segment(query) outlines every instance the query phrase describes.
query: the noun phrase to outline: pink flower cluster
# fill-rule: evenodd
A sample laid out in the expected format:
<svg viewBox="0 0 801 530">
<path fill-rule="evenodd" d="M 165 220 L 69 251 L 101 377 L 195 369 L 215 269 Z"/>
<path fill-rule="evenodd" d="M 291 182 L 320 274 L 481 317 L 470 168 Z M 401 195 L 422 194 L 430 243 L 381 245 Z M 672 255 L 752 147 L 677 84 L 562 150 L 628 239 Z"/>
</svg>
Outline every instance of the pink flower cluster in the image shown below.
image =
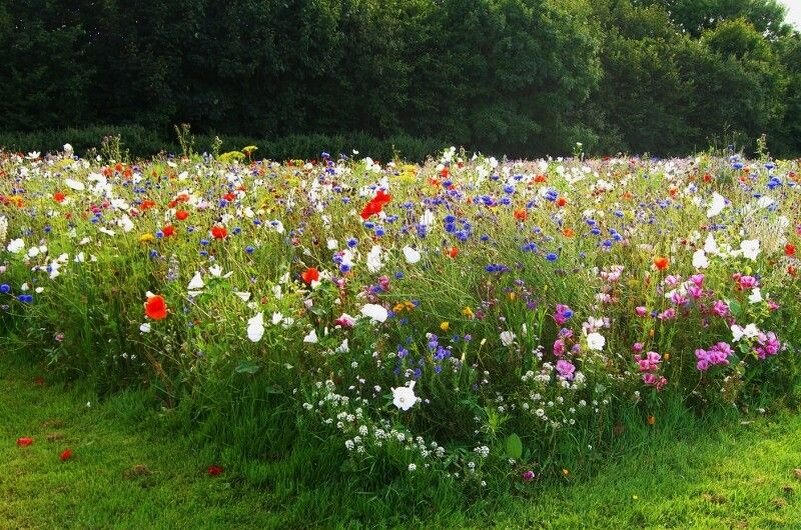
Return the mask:
<svg viewBox="0 0 801 530">
<path fill-rule="evenodd" d="M 706 371 L 712 366 L 729 364 L 729 356 L 733 354 L 731 346 L 725 342 L 719 342 L 707 350 L 701 349 L 702 348 L 696 349 L 695 353 L 697 360 L 697 369 L 701 371 Z"/>
</svg>

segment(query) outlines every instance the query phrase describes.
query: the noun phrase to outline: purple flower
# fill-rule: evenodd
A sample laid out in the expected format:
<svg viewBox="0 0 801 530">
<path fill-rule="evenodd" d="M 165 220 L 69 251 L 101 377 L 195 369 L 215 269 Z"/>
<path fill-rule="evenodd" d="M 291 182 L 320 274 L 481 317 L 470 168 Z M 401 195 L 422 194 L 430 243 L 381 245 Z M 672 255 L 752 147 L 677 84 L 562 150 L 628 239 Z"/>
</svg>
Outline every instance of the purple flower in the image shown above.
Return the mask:
<svg viewBox="0 0 801 530">
<path fill-rule="evenodd" d="M 565 379 L 569 381 L 573 380 L 574 374 L 576 368 L 571 362 L 564 360 L 560 359 L 556 364 L 556 369 L 560 376 Z"/>
</svg>

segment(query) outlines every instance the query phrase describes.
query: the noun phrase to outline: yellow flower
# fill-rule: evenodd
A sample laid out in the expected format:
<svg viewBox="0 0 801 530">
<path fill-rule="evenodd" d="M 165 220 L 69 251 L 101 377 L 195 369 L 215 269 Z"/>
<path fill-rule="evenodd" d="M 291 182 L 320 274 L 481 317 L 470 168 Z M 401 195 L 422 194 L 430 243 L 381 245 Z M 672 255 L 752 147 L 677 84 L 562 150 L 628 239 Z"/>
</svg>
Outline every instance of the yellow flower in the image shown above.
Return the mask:
<svg viewBox="0 0 801 530">
<path fill-rule="evenodd" d="M 142 235 L 141 235 L 138 242 L 145 243 L 149 242 L 155 239 L 155 237 L 150 233 L 146 233 Z"/>
<path fill-rule="evenodd" d="M 439 327 L 443 332 L 447 332 L 449 329 L 449 322 L 445 321 L 441 322 Z"/>
<path fill-rule="evenodd" d="M 663 360 L 665 361 L 669 361 L 670 359 L 670 353 L 668 353 L 666 352 L 663 356 Z"/>
<path fill-rule="evenodd" d="M 393 308 L 393 312 L 398 313 L 402 312 L 406 307 L 404 303 L 397 303 Z"/>
<path fill-rule="evenodd" d="M 510 292 L 509 294 L 509 298 L 512 302 L 513 301 L 517 298 L 517 294 L 514 292 Z"/>
<path fill-rule="evenodd" d="M 472 310 L 469 306 L 467 306 L 463 308 L 462 313 L 465 317 L 469 319 L 473 319 L 474 318 L 474 314 Z"/>
</svg>

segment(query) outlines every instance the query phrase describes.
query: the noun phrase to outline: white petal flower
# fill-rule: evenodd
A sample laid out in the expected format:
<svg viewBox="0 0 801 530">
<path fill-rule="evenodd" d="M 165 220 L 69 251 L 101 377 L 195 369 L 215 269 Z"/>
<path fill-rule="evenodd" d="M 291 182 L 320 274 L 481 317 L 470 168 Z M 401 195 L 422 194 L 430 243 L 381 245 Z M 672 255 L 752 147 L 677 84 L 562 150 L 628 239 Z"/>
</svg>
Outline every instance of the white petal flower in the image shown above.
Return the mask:
<svg viewBox="0 0 801 530">
<path fill-rule="evenodd" d="M 421 257 L 421 253 L 415 249 L 409 246 L 403 247 L 404 256 L 408 264 L 414 264 L 420 261 Z"/>
<path fill-rule="evenodd" d="M 751 260 L 756 260 L 756 259 L 760 252 L 760 241 L 755 239 L 756 240 L 743 240 L 740 245 L 740 249 L 744 257 Z"/>
<path fill-rule="evenodd" d="M 248 320 L 247 337 L 253 342 L 258 342 L 262 337 L 264 333 L 263 313 L 260 312 L 255 316 Z"/>
<path fill-rule="evenodd" d="M 312 329 L 311 332 L 306 335 L 303 340 L 304 343 L 317 343 L 318 341 L 318 337 L 315 329 Z"/>
<path fill-rule="evenodd" d="M 248 302 L 249 301 L 251 297 L 251 293 L 249 292 L 239 292 L 235 291 L 234 294 L 244 302 Z"/>
<path fill-rule="evenodd" d="M 77 191 L 81 191 L 85 190 L 85 185 L 81 182 L 71 179 L 67 178 L 69 179 L 65 179 L 65 185 L 71 189 Z"/>
<path fill-rule="evenodd" d="M 733 337 L 733 342 L 737 342 L 741 339 L 744 334 L 744 329 L 740 326 L 736 324 L 735 324 L 731 326 L 731 329 Z"/>
<path fill-rule="evenodd" d="M 374 321 L 382 323 L 385 322 L 388 317 L 388 312 L 383 306 L 376 304 L 367 304 L 361 308 L 361 314 L 367 317 L 372 319 Z"/>
<path fill-rule="evenodd" d="M 703 249 L 706 253 L 713 254 L 713 255 L 718 253 L 718 247 L 715 241 L 714 236 L 710 233 L 707 237 L 705 242 L 704 249 Z"/>
<path fill-rule="evenodd" d="M 392 389 L 393 395 L 393 403 L 399 410 L 407 411 L 414 406 L 414 405 L 419 399 L 414 393 L 413 389 L 416 382 L 412 381 L 409 386 L 397 387 Z"/>
<path fill-rule="evenodd" d="M 708 209 L 707 210 L 707 217 L 710 218 L 715 216 L 722 212 L 726 205 L 726 199 L 722 196 L 714 191 L 713 196 Z"/>
<path fill-rule="evenodd" d="M 758 336 L 760 332 L 760 331 L 754 323 L 751 323 L 746 326 L 744 330 L 744 335 L 749 338 L 754 338 Z"/>
<path fill-rule="evenodd" d="M 606 341 L 604 336 L 597 332 L 594 332 L 587 335 L 587 344 L 590 349 L 600 351 L 604 348 Z"/>
<path fill-rule="evenodd" d="M 748 297 L 749 302 L 753 304 L 755 304 L 763 301 L 763 298 L 761 294 L 761 289 L 758 287 L 753 289 L 751 294 Z"/>
<path fill-rule="evenodd" d="M 381 269 L 382 265 L 381 255 L 382 249 L 380 245 L 374 245 L 370 251 L 367 256 L 367 267 L 369 271 L 373 273 L 377 272 Z"/>
<path fill-rule="evenodd" d="M 196 272 L 193 277 L 189 283 L 187 287 L 188 290 L 197 290 L 202 289 L 205 285 L 199 272 Z"/>
<path fill-rule="evenodd" d="M 509 331 L 503 331 L 500 335 L 500 339 L 502 344 L 507 347 L 513 344 L 514 340 L 515 340 L 516 336 L 513 332 Z"/>
<path fill-rule="evenodd" d="M 700 249 L 695 251 L 693 255 L 692 262 L 693 267 L 698 268 L 707 268 L 709 265 L 709 261 L 704 250 Z"/>
<path fill-rule="evenodd" d="M 139 328 L 141 333 L 150 333 L 151 331 L 151 324 L 149 323 L 142 323 Z"/>
</svg>

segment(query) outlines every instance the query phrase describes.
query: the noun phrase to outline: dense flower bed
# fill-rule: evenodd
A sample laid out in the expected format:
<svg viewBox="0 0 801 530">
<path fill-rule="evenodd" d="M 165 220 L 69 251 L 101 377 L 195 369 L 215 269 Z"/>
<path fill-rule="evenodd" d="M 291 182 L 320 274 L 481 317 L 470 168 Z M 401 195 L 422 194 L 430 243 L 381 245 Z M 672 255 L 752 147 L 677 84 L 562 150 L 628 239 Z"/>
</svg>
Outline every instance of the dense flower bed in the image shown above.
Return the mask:
<svg viewBox="0 0 801 530">
<path fill-rule="evenodd" d="M 594 456 L 632 418 L 654 426 L 668 400 L 698 413 L 715 408 L 768 408 L 795 400 L 798 386 L 799 164 L 712 156 L 666 160 L 627 158 L 505 161 L 448 150 L 423 166 L 323 154 L 316 162 L 221 161 L 205 156 L 124 163 L 79 159 L 67 147 L 54 156 L 3 154 L 0 196 L 0 314 L 5 338 L 68 373 L 88 374 L 106 391 L 131 385 L 153 385 L 168 405 L 228 394 L 227 385 L 265 387 L 286 428 L 337 442 L 349 456 L 349 470 L 402 474 L 433 474 L 481 486 L 491 478 L 526 483 L 548 473 L 568 473 L 563 462 Z"/>
</svg>

